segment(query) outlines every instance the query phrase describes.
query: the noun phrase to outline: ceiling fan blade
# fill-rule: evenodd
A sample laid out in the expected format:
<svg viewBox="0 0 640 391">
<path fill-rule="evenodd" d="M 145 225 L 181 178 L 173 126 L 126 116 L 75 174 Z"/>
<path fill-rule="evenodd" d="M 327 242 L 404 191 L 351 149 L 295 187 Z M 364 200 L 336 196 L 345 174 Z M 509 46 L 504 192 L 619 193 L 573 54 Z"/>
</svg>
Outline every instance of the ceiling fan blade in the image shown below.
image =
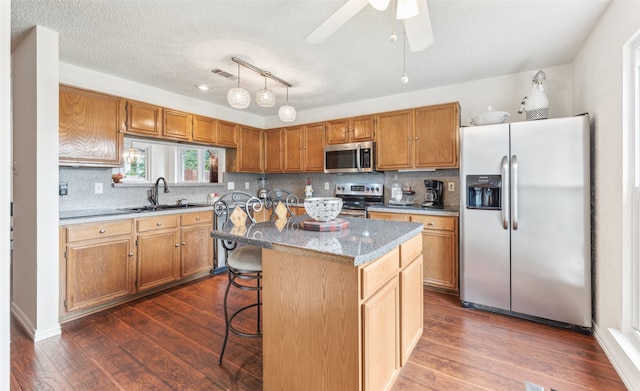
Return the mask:
<svg viewBox="0 0 640 391">
<path fill-rule="evenodd" d="M 433 44 L 434 40 L 430 18 L 426 0 L 418 0 L 419 15 L 404 20 L 407 38 L 411 52 L 416 52 L 424 50 Z"/>
<path fill-rule="evenodd" d="M 325 21 L 305 38 L 305 42 L 311 44 L 317 44 L 322 42 L 325 40 L 365 7 L 369 4 L 368 0 L 349 0 Z"/>
</svg>

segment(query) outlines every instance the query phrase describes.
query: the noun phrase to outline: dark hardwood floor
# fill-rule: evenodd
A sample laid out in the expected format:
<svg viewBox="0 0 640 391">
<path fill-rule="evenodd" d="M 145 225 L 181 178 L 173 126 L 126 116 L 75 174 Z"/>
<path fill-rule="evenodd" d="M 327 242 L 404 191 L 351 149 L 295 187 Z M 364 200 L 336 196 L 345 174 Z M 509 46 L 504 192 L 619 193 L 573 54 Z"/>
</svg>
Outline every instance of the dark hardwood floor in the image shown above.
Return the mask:
<svg viewBox="0 0 640 391">
<path fill-rule="evenodd" d="M 226 274 L 207 278 L 77 320 L 63 324 L 61 336 L 50 338 L 34 344 L 13 319 L 11 327 L 11 390 L 260 390 L 262 371 L 261 340 L 230 336 L 222 366 L 216 364 L 223 337 L 222 299 L 226 282 Z M 458 298 L 425 290 L 424 299 L 424 334 L 407 364 L 400 374 L 392 390 L 525 390 L 524 381 L 544 386 L 545 390 L 626 390 L 622 382 L 593 337 L 524 320 L 460 307 Z M 237 309 L 247 300 L 247 296 L 236 295 L 232 306 Z"/>
</svg>

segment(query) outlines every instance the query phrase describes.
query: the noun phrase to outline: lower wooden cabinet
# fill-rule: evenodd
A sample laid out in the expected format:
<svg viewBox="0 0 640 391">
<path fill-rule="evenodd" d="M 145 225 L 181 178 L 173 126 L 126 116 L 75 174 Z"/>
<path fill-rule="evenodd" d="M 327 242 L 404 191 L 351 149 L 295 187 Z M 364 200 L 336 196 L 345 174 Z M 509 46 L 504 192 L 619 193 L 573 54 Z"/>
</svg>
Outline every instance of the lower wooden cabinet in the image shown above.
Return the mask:
<svg viewBox="0 0 640 391">
<path fill-rule="evenodd" d="M 368 217 L 374 219 L 419 222 L 424 224 L 424 229 L 422 235 L 422 240 L 424 260 L 423 264 L 424 282 L 426 286 L 450 293 L 459 294 L 459 254 L 458 245 L 459 241 L 458 226 L 458 216 L 443 216 L 380 212 L 369 212 Z"/>
<path fill-rule="evenodd" d="M 180 214 L 158 215 L 140 218 L 61 226 L 60 231 L 60 284 L 61 288 L 60 305 L 60 319 L 66 320 L 99 310 L 191 279 L 205 275 L 213 268 L 213 241 L 211 234 L 213 216 L 210 210 Z"/>
<path fill-rule="evenodd" d="M 132 220 L 127 221 L 84 224 L 73 226 L 61 231 L 61 240 L 66 241 L 63 250 L 64 267 L 61 268 L 61 275 L 66 277 L 61 283 L 63 303 L 63 312 L 75 311 L 104 303 L 114 299 L 134 293 L 135 269 L 135 257 L 132 244 Z"/>
</svg>

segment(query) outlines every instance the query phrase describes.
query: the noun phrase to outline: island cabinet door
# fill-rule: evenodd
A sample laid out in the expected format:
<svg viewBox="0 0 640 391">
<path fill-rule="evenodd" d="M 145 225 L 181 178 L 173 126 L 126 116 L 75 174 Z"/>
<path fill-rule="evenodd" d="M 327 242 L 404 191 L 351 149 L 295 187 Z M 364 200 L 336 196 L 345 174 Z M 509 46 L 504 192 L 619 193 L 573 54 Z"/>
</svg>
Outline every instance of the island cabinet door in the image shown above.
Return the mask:
<svg viewBox="0 0 640 391">
<path fill-rule="evenodd" d="M 363 303 L 363 378 L 364 390 L 368 391 L 387 390 L 391 389 L 400 369 L 399 350 L 399 300 L 400 294 L 397 274 L 372 296 Z"/>
</svg>

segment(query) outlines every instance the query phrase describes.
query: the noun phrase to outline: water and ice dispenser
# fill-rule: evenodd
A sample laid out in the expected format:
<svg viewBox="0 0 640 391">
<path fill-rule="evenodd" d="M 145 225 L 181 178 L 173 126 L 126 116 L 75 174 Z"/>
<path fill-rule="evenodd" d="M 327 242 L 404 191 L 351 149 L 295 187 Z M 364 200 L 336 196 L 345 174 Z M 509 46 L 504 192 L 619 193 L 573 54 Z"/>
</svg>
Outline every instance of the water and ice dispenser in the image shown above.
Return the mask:
<svg viewBox="0 0 640 391">
<path fill-rule="evenodd" d="M 501 192 L 502 184 L 501 175 L 466 175 L 467 191 L 467 209 L 480 209 L 501 210 Z"/>
</svg>

